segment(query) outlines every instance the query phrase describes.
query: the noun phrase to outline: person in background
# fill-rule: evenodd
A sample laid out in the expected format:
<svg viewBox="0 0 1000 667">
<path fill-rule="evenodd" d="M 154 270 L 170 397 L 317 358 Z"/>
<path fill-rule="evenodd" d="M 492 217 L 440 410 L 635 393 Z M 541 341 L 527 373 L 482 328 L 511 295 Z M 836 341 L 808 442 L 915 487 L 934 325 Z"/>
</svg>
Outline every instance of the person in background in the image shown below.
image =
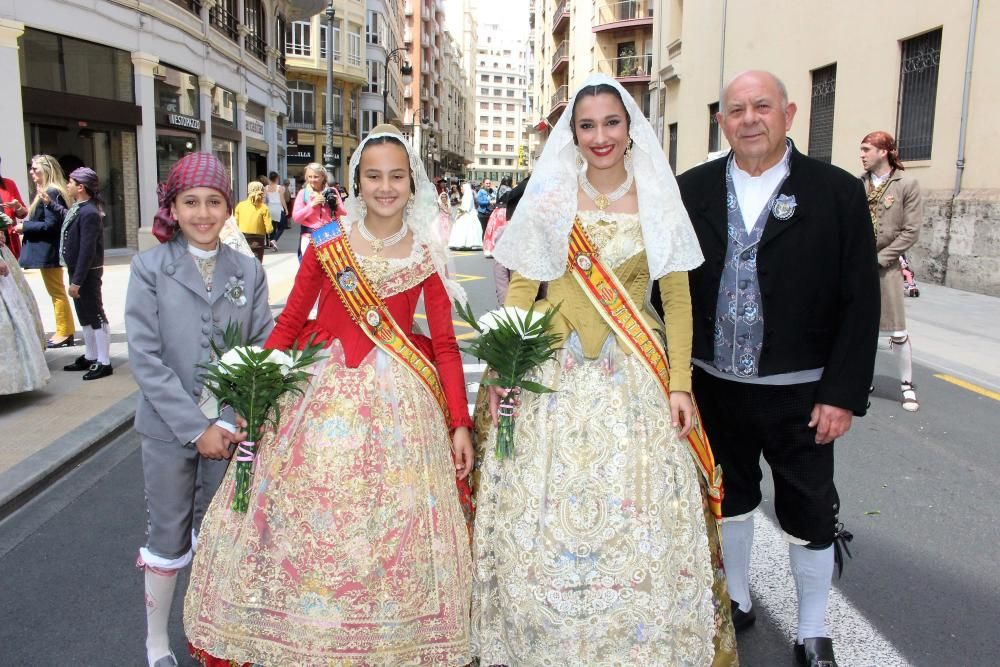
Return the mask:
<svg viewBox="0 0 1000 667">
<path fill-rule="evenodd" d="M 248 198 L 238 203 L 234 210 L 234 216 L 239 228 L 257 259 L 262 262 L 265 248 L 267 235 L 273 232 L 273 223 L 267 206 L 263 204 L 264 194 L 264 186 L 258 181 L 251 181 L 247 188 Z"/>
<path fill-rule="evenodd" d="M 64 282 L 64 273 L 59 256 L 59 246 L 62 223 L 60 212 L 66 208 L 66 183 L 61 167 L 54 157 L 42 154 L 33 157 L 30 166 L 30 174 L 36 190 L 26 219 L 17 225 L 16 230 L 22 234 L 23 247 L 19 260 L 22 267 L 26 269 L 36 268 L 40 270 L 46 289 L 52 301 L 55 314 L 56 331 L 48 342 L 50 348 L 70 347 L 77 344 L 74 338 L 75 329 L 72 310 Z"/>
<path fill-rule="evenodd" d="M 501 178 L 500 184 L 496 191 L 495 200 L 499 206 L 499 203 L 501 198 L 512 189 L 512 176 L 505 176 Z"/>
<path fill-rule="evenodd" d="M 140 435 L 147 517 L 146 544 L 139 549 L 138 567 L 144 571 L 146 620 L 146 657 L 149 667 L 176 667 L 177 661 L 169 646 L 168 623 L 179 571 L 191 563 L 203 515 L 225 474 L 231 446 L 246 438 L 246 433 L 235 433 L 236 416 L 229 409 L 220 417 L 217 403 L 202 386 L 202 373 L 197 364 L 212 361 L 211 342 L 222 345 L 221 335 L 229 323 L 240 325 L 244 345 L 262 345 L 273 328 L 265 274 L 260 263 L 219 242 L 220 231 L 233 210 L 231 179 L 218 159 L 210 153 L 191 153 L 175 164 L 160 192 L 160 207 L 153 224 L 153 234 L 163 244 L 132 257 L 125 307 L 125 319 L 131 370 L 140 391 L 135 418 L 135 429 Z"/>
<path fill-rule="evenodd" d="M 13 223 L 7 233 L 6 246 L 15 259 L 20 258 L 21 246 L 20 236 L 15 232 L 16 221 L 28 215 L 28 209 L 23 200 L 15 182 L 11 179 L 5 178 L 0 175 L 0 211 L 8 215 Z"/>
<path fill-rule="evenodd" d="M 485 230 L 489 220 L 489 217 L 495 205 L 496 200 L 490 179 L 487 178 L 483 181 L 481 186 L 475 194 L 475 202 L 477 215 L 481 226 L 481 233 L 485 234 Z"/>
<path fill-rule="evenodd" d="M 518 185 L 498 198 L 498 206 L 491 215 L 491 219 L 483 242 L 484 256 L 489 256 L 493 265 L 493 271 L 495 287 L 498 303 L 502 305 L 505 300 L 512 272 L 500 263 L 492 258 L 492 252 L 502 236 L 504 230 L 516 211 L 517 206 L 527 186 L 530 176 L 526 176 Z"/>
<path fill-rule="evenodd" d="M 264 188 L 265 200 L 274 228 L 274 233 L 269 244 L 273 250 L 277 250 L 277 242 L 287 227 L 289 213 L 285 188 L 279 184 L 279 174 L 273 171 L 269 173 L 269 184 Z"/>
<path fill-rule="evenodd" d="M 71 173 L 67 183 L 67 191 L 72 202 L 71 208 L 64 213 L 60 242 L 60 258 L 69 275 L 69 296 L 74 299 L 74 304 L 85 342 L 85 353 L 63 369 L 67 371 L 87 371 L 81 379 L 88 381 L 103 378 L 113 374 L 110 358 L 110 328 L 103 304 L 102 287 L 104 256 L 104 211 L 98 176 L 91 168 L 79 167 Z"/>
<path fill-rule="evenodd" d="M 923 201 L 920 187 L 917 180 L 904 174 L 905 168 L 899 160 L 898 150 L 893 137 L 885 131 L 877 131 L 864 136 L 860 148 L 860 158 L 865 171 L 860 177 L 865 187 L 876 244 L 881 300 L 880 334 L 888 337 L 900 376 L 903 409 L 914 413 L 920 408 L 912 378 L 912 348 L 906 324 L 906 316 L 900 284 L 902 277 L 901 255 L 917 242 L 923 220 Z"/>
<path fill-rule="evenodd" d="M 293 220 L 301 226 L 300 230 L 299 259 L 311 241 L 311 232 L 332 220 L 345 214 L 339 192 L 327 186 L 327 176 L 324 166 L 318 163 L 311 163 L 305 167 L 305 184 L 295 199 L 292 215 Z"/>
</svg>

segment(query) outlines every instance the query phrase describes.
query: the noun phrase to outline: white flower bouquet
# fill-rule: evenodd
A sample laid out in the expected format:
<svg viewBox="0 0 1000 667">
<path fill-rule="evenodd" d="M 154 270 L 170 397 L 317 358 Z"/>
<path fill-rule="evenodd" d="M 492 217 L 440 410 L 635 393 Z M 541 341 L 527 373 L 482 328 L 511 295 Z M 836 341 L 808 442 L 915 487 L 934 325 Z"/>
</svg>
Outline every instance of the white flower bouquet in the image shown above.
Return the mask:
<svg viewBox="0 0 1000 667">
<path fill-rule="evenodd" d="M 302 394 L 304 385 L 313 375 L 303 370 L 320 359 L 318 354 L 322 347 L 310 341 L 302 351 L 292 350 L 286 352 L 238 344 L 244 339 L 239 324 L 229 323 L 223 335 L 223 350 L 212 340 L 212 347 L 216 361 L 198 365 L 206 371 L 203 378 L 203 386 L 215 396 L 219 403 L 230 406 L 247 421 L 247 440 L 238 444 L 234 457 L 236 472 L 236 486 L 232 509 L 245 513 L 249 505 L 249 491 L 257 445 L 265 428 L 270 425 L 276 429 L 280 418 L 278 399 L 287 393 Z"/>
<path fill-rule="evenodd" d="M 536 393 L 552 393 L 552 389 L 525 378 L 532 369 L 553 358 L 560 347 L 561 337 L 548 331 L 552 319 L 558 310 L 558 305 L 543 314 L 536 314 L 533 308 L 528 311 L 511 307 L 504 307 L 490 312 L 476 320 L 471 308 L 456 301 L 455 306 L 458 313 L 479 335 L 464 346 L 463 350 L 487 363 L 496 376 L 488 373 L 482 384 L 512 389 L 518 388 Z M 495 452 L 498 458 L 507 458 L 514 453 L 514 392 L 510 392 L 501 401 L 498 411 L 498 429 Z"/>
</svg>

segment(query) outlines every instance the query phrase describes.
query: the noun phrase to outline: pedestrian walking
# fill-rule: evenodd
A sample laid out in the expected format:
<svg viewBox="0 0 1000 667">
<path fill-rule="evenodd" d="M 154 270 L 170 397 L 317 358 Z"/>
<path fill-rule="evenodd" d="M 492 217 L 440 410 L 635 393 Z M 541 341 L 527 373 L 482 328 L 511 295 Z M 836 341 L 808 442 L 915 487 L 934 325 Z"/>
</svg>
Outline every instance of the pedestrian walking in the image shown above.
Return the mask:
<svg viewBox="0 0 1000 667">
<path fill-rule="evenodd" d="M 893 136 L 883 131 L 876 131 L 864 136 L 860 148 L 860 156 L 864 172 L 861 176 L 868 199 L 868 205 L 876 243 L 881 299 L 880 335 L 888 337 L 890 348 L 895 359 L 901 384 L 902 408 L 913 413 L 920 408 L 912 378 L 912 346 L 907 329 L 904 302 L 904 290 L 900 289 L 900 282 L 906 283 L 902 266 L 903 254 L 918 241 L 923 218 L 923 202 L 920 187 L 916 179 L 904 174 L 905 168 L 899 160 L 898 151 Z"/>
<path fill-rule="evenodd" d="M 436 193 L 414 151 L 394 126 L 373 127 L 350 159 L 351 193 L 347 215 L 314 231 L 286 306 L 266 347 L 282 351 L 314 339 L 328 347 L 303 395 L 282 404 L 277 427 L 259 443 L 254 475 L 255 495 L 246 514 L 230 509 L 236 480 L 231 473 L 206 515 L 204 534 L 185 603 L 185 630 L 196 657 L 205 665 L 416 665 L 463 666 L 469 663 L 470 556 L 467 527 L 455 483 L 468 475 L 473 463 L 463 368 L 452 325 L 452 298 L 465 299 L 462 289 L 446 277 L 446 250 L 438 238 Z M 416 306 L 423 301 L 431 337 L 418 342 L 412 333 Z M 433 366 L 421 350 L 433 351 Z M 315 320 L 308 316 L 319 299 Z"/>
<path fill-rule="evenodd" d="M 66 371 L 86 371 L 81 378 L 86 381 L 99 379 L 114 374 L 110 359 L 111 334 L 108 319 L 103 306 L 102 287 L 104 256 L 104 211 L 98 176 L 91 168 L 79 167 L 71 173 L 66 187 L 72 206 L 63 213 L 60 246 L 60 257 L 69 274 L 69 295 L 74 301 L 74 305 L 84 338 L 85 352 L 63 369 Z"/>
<path fill-rule="evenodd" d="M 491 180 L 487 178 L 482 183 L 480 187 L 475 194 L 476 209 L 481 228 L 481 233 L 485 234 L 486 227 L 488 223 L 490 215 L 495 205 L 496 200 Z"/>
<path fill-rule="evenodd" d="M 64 282 L 64 272 L 59 256 L 59 249 L 62 221 L 59 211 L 65 210 L 67 197 L 65 178 L 57 160 L 49 155 L 36 155 L 31 159 L 30 174 L 36 191 L 29 208 L 27 218 L 16 226 L 16 230 L 22 234 L 23 247 L 19 261 L 24 269 L 39 269 L 47 291 L 53 303 L 56 329 L 48 344 L 50 348 L 70 347 L 77 344 L 74 338 L 75 330 L 72 310 Z"/>
<path fill-rule="evenodd" d="M 850 537 L 839 520 L 840 501 L 834 482 L 834 441 L 849 430 L 853 416 L 864 416 L 874 361 L 879 309 L 873 237 L 864 192 L 856 176 L 800 153 L 786 135 L 796 112 L 783 84 L 769 72 L 748 71 L 737 76 L 724 88 L 718 121 L 733 151 L 681 174 L 677 183 L 707 261 L 690 273 L 694 324 L 694 393 L 725 480 L 722 533 L 725 567 L 737 631 L 752 625 L 755 615 L 749 591 L 749 566 L 754 527 L 752 515 L 760 503 L 761 453 L 768 460 L 774 482 L 775 512 L 787 539 L 800 610 L 794 652 L 798 664 L 832 667 L 836 659 L 824 616 L 835 562 L 835 544 Z"/>
<path fill-rule="evenodd" d="M 259 261 L 263 262 L 264 251 L 267 246 L 267 236 L 273 232 L 273 225 L 268 206 L 264 204 L 265 187 L 258 181 L 251 181 L 247 187 L 247 198 L 236 205 L 233 214 L 236 222 L 250 248 Z"/>
<path fill-rule="evenodd" d="M 482 444 L 474 545 L 473 648 L 483 665 L 721 666 L 737 664 L 736 649 L 714 515 L 705 509 L 719 495 L 714 464 L 704 470 L 694 454 L 695 415 L 690 395 L 691 314 L 686 272 L 703 262 L 696 237 L 684 212 L 661 143 L 637 103 L 618 82 L 604 74 L 590 74 L 552 130 L 516 211 L 495 249 L 496 260 L 514 271 L 504 305 L 541 312 L 560 303 L 550 331 L 561 336 L 562 349 L 529 377 L 554 393 L 522 393 L 515 427 L 513 455 L 502 460 L 493 453 L 496 428 Z M 659 284 L 668 307 L 665 328 L 645 305 L 651 278 Z M 535 300 L 542 280 L 548 281 L 547 299 Z"/>
<path fill-rule="evenodd" d="M 147 624 L 146 654 L 149 667 L 176 667 L 167 631 L 177 572 L 191 562 L 203 514 L 225 473 L 231 446 L 247 437 L 236 431 L 231 411 L 222 420 L 212 395 L 203 390 L 199 363 L 211 361 L 211 340 L 221 343 L 221 334 L 230 323 L 241 326 L 245 344 L 262 345 L 273 326 L 262 264 L 219 242 L 219 232 L 233 209 L 231 179 L 218 159 L 210 153 L 191 153 L 176 163 L 162 187 L 153 233 L 163 244 L 133 257 L 124 312 L 131 370 L 140 390 L 134 428 L 142 435 L 141 448 L 147 512 L 147 537 L 136 564 L 144 571 Z"/>
<path fill-rule="evenodd" d="M 265 188 L 265 200 L 274 228 L 274 233 L 270 241 L 269 245 L 273 250 L 277 250 L 277 242 L 287 227 L 289 212 L 287 203 L 288 199 L 284 186 L 279 184 L 279 174 L 273 171 L 269 173 L 269 183 Z"/>
</svg>

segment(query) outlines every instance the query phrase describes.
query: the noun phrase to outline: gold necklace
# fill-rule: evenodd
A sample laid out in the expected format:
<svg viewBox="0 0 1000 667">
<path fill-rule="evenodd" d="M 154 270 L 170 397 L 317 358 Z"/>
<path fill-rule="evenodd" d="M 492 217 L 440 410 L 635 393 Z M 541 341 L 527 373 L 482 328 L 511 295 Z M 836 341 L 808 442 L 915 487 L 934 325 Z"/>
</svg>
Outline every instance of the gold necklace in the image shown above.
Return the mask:
<svg viewBox="0 0 1000 667">
<path fill-rule="evenodd" d="M 632 163 L 630 158 L 625 158 L 624 162 L 627 175 L 625 181 L 610 193 L 605 194 L 600 192 L 589 181 L 586 174 L 586 170 L 581 171 L 580 178 L 580 186 L 586 195 L 592 199 L 598 210 L 603 211 L 610 206 L 610 204 L 620 199 L 625 196 L 631 188 L 634 182 L 634 173 L 632 167 Z"/>
</svg>

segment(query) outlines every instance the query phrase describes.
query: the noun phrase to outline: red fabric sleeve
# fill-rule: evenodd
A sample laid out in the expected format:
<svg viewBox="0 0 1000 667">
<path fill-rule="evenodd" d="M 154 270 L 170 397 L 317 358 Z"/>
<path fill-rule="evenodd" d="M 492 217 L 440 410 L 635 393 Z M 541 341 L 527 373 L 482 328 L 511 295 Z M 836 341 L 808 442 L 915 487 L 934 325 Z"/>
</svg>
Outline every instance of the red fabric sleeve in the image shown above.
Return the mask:
<svg viewBox="0 0 1000 667">
<path fill-rule="evenodd" d="M 291 291 L 286 301 L 286 305 L 278 318 L 275 326 L 265 345 L 267 349 L 289 350 L 302 332 L 309 314 L 318 297 L 321 288 L 326 277 L 315 256 L 314 249 L 310 243 L 304 254 Z"/>
<path fill-rule="evenodd" d="M 452 320 L 452 303 L 439 275 L 435 272 L 423 283 L 424 302 L 434 353 L 434 361 L 438 371 L 449 407 L 451 429 L 461 426 L 472 428 L 473 424 L 468 412 L 468 401 L 461 356 L 455 336 Z"/>
</svg>

